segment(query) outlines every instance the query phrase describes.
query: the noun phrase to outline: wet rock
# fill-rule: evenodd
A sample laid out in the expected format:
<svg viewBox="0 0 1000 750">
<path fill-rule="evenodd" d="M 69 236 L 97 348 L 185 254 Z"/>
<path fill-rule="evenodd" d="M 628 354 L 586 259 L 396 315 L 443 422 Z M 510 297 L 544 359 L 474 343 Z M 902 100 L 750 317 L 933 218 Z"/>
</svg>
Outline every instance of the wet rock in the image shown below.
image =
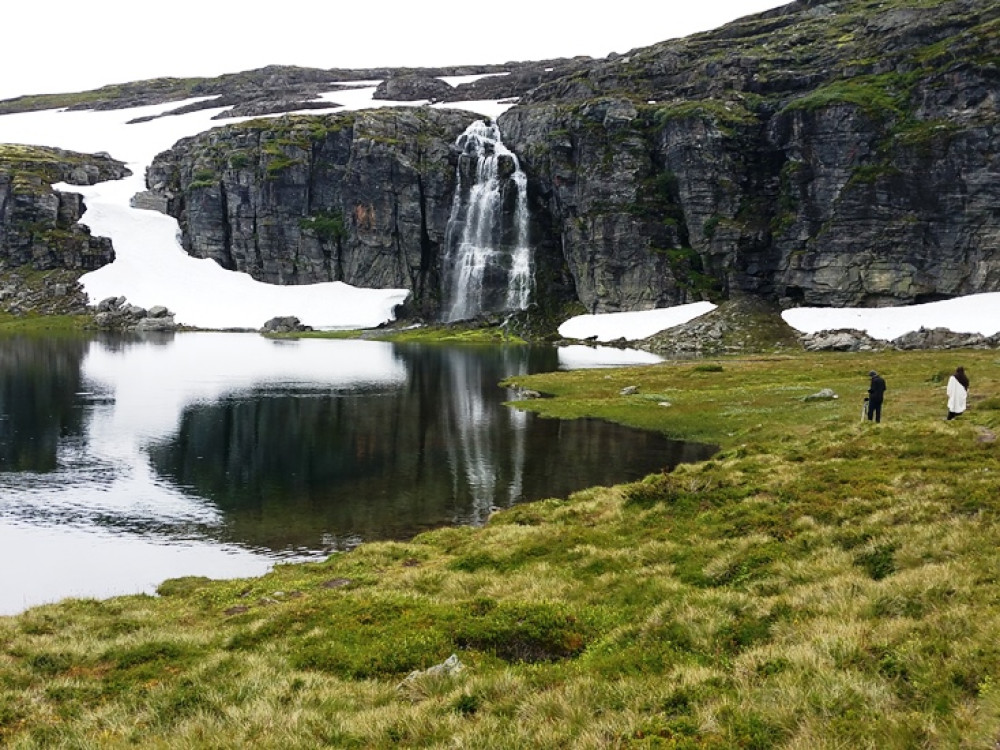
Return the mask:
<svg viewBox="0 0 1000 750">
<path fill-rule="evenodd" d="M 530 389 L 518 389 L 516 393 L 517 393 L 518 398 L 527 400 L 534 399 L 539 399 L 543 398 L 543 394 L 538 391 Z"/>
</svg>

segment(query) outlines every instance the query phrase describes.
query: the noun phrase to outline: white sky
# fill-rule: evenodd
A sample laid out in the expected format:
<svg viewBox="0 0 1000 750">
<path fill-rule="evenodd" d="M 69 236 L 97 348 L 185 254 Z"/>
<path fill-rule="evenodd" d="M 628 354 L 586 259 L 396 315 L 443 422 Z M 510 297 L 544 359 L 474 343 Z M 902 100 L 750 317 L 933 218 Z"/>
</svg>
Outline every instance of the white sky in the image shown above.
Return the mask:
<svg viewBox="0 0 1000 750">
<path fill-rule="evenodd" d="M 44 2 L 7 1 L 0 12 L 5 68 L 0 81 L 0 99 L 30 94 L 74 92 L 111 84 L 164 76 L 213 76 L 276 64 L 323 68 L 412 67 L 498 63 L 586 55 L 596 58 L 713 28 L 736 18 L 786 4 L 786 0 L 705 0 L 681 3 L 622 0 L 612 3 L 520 0 L 484 5 L 454 0 L 392 1 L 377 3 L 307 0 L 291 3 L 263 4 L 229 0 L 175 0 L 160 4 L 120 0 L 48 0 Z"/>
</svg>

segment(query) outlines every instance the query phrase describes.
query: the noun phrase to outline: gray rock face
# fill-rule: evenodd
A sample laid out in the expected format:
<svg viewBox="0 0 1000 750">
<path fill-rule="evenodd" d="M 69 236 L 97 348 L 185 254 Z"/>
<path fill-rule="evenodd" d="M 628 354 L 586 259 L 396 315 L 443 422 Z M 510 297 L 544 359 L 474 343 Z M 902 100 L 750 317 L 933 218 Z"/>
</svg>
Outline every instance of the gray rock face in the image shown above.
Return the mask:
<svg viewBox="0 0 1000 750">
<path fill-rule="evenodd" d="M 103 155 L 86 155 L 57 149 L 28 146 L 0 146 L 0 268 L 28 266 L 39 271 L 66 269 L 83 271 L 94 270 L 112 261 L 114 253 L 109 239 L 91 236 L 89 230 L 78 223 L 85 209 L 82 197 L 78 194 L 51 190 L 51 184 L 58 182 L 87 185 L 103 180 L 120 178 L 130 173 L 123 164 Z"/>
<path fill-rule="evenodd" d="M 211 258 L 227 269 L 240 270 L 268 283 L 289 284 L 341 281 L 363 287 L 412 289 L 421 305 L 434 307 L 439 286 L 437 261 L 442 249 L 454 187 L 457 156 L 452 149 L 454 140 L 476 116 L 456 111 L 394 109 L 309 117 L 295 116 L 219 129 L 178 143 L 172 150 L 158 156 L 147 172 L 147 182 L 181 224 L 185 249 L 196 257 Z"/>
<path fill-rule="evenodd" d="M 377 100 L 400 101 L 417 101 L 426 100 L 431 102 L 442 101 L 447 101 L 454 91 L 453 87 L 439 78 L 417 75 L 406 75 L 404 76 L 390 77 L 379 84 L 373 96 Z"/>
<path fill-rule="evenodd" d="M 183 140 L 154 160 L 146 175 L 150 190 L 140 196 L 143 206 L 161 206 L 180 221 L 185 249 L 195 257 L 211 258 L 227 269 L 243 271 L 267 283 L 290 284 L 342 281 L 360 287 L 410 289 L 414 295 L 407 307 L 411 315 L 436 317 L 443 303 L 442 263 L 446 248 L 445 241 L 456 190 L 456 171 L 461 158 L 454 142 L 478 116 L 457 110 L 392 108 L 334 115 L 295 116 L 228 127 Z M 560 277 L 558 267 L 543 274 L 552 288 Z"/>
<path fill-rule="evenodd" d="M 640 309 L 740 291 L 781 301 L 784 305 L 875 306 L 927 301 L 1000 288 L 1000 218 L 994 209 L 1000 196 L 995 144 L 1000 120 L 997 68 L 985 60 L 1000 46 L 991 28 L 1000 14 L 996 5 L 978 0 L 951 0 L 932 9 L 882 10 L 852 2 L 837 3 L 835 16 L 810 3 L 795 3 L 692 39 L 665 43 L 593 66 L 589 72 L 541 85 L 499 119 L 507 143 L 519 156 L 562 247 L 581 302 L 590 310 Z M 932 54 L 945 41 L 949 56 Z"/>
<path fill-rule="evenodd" d="M 808 351 L 875 351 L 890 348 L 889 342 L 871 337 L 865 332 L 853 329 L 839 329 L 834 330 L 821 331 L 811 334 L 804 335 L 801 340 L 804 348 Z"/>
<path fill-rule="evenodd" d="M 299 318 L 294 316 L 279 316 L 267 320 L 260 331 L 264 333 L 285 333 L 311 331 L 312 327 L 302 324 Z"/>
<path fill-rule="evenodd" d="M 931 329 L 921 328 L 916 331 L 908 333 L 894 339 L 892 343 L 896 348 L 904 350 L 915 349 L 946 349 L 969 348 L 980 349 L 1000 347 L 1000 334 L 989 336 L 972 333 L 960 333 L 942 328 Z"/>
</svg>

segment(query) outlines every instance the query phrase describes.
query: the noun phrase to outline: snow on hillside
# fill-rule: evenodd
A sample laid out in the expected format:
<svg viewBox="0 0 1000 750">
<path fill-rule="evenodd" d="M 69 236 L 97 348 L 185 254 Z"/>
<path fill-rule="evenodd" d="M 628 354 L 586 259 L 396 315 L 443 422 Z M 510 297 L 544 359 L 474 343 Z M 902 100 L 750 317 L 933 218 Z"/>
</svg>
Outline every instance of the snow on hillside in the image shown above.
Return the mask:
<svg viewBox="0 0 1000 750">
<path fill-rule="evenodd" d="M 782 316 L 789 325 L 804 333 L 848 328 L 862 330 L 876 338 L 890 340 L 921 328 L 946 328 L 957 333 L 978 333 L 988 337 L 1000 331 L 1000 293 L 984 293 L 946 300 L 916 305 L 885 308 L 797 308 L 786 310 Z"/>
</svg>

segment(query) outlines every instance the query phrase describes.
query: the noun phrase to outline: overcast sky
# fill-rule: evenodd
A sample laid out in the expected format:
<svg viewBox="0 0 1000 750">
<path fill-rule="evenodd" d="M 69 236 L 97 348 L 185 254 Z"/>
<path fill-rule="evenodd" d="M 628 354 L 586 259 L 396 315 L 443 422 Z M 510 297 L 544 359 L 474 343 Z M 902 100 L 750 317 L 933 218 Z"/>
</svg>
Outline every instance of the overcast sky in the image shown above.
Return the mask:
<svg viewBox="0 0 1000 750">
<path fill-rule="evenodd" d="M 596 1 L 502 0 L 490 3 L 449 0 L 368 1 L 362 0 L 291 0 L 261 3 L 250 0 L 173 0 L 157 3 L 128 0 L 8 0 L 0 12 L 4 68 L 0 83 L 0 99 L 29 94 L 81 91 L 110 84 L 163 76 L 214 76 L 278 63 L 321 68 L 395 66 L 417 67 L 533 60 L 581 55 L 599 57 L 716 27 L 730 20 L 785 4 L 787 0 L 624 0 Z"/>
</svg>

